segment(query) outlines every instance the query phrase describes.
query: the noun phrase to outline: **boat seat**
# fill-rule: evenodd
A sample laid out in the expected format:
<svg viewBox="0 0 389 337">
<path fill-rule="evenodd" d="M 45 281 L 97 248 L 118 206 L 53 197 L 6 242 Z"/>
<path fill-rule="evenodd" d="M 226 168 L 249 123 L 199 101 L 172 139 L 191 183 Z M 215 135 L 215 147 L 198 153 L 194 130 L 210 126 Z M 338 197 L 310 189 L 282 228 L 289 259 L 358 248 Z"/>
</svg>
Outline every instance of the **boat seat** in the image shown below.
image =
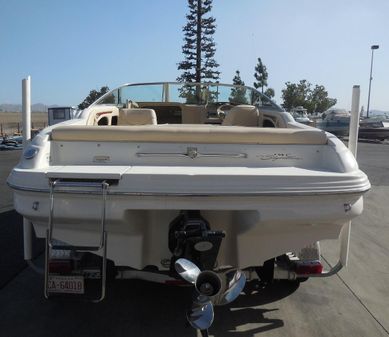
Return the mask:
<svg viewBox="0 0 389 337">
<path fill-rule="evenodd" d="M 312 129 L 269 128 L 210 125 L 182 125 L 160 124 L 158 125 L 120 126 L 83 126 L 79 125 L 59 126 L 52 130 L 51 137 L 52 141 L 86 141 L 135 142 L 183 143 L 236 144 L 298 144 L 323 145 L 327 143 L 327 137 L 324 131 Z"/>
<path fill-rule="evenodd" d="M 259 112 L 258 108 L 252 105 L 237 105 L 230 109 L 228 113 L 222 123 L 223 126 L 232 126 L 232 125 L 236 126 L 257 127 L 263 125 L 263 114 Z"/>
<path fill-rule="evenodd" d="M 182 124 L 202 124 L 205 122 L 206 118 L 207 110 L 205 106 L 182 104 L 181 108 L 182 114 Z"/>
<path fill-rule="evenodd" d="M 118 125 L 157 125 L 157 119 L 155 111 L 153 109 L 139 108 L 131 108 L 129 109 L 121 109 L 119 112 Z"/>
</svg>

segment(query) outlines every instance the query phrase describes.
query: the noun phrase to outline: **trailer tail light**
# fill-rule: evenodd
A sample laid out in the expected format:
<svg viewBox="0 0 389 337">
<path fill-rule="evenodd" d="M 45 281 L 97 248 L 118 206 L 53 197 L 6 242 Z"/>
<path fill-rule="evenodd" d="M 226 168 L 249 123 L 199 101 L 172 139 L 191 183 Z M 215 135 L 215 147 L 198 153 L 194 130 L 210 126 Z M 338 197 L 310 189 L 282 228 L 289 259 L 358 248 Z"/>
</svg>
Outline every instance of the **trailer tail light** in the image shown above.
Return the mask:
<svg viewBox="0 0 389 337">
<path fill-rule="evenodd" d="M 50 260 L 48 266 L 50 274 L 51 273 L 55 273 L 62 274 L 71 273 L 73 269 L 73 267 L 72 260 L 58 259 L 54 259 L 56 260 Z"/>
<path fill-rule="evenodd" d="M 297 261 L 295 271 L 297 275 L 321 274 L 323 271 L 323 267 L 320 261 L 319 260 L 315 260 L 313 261 Z"/>
</svg>

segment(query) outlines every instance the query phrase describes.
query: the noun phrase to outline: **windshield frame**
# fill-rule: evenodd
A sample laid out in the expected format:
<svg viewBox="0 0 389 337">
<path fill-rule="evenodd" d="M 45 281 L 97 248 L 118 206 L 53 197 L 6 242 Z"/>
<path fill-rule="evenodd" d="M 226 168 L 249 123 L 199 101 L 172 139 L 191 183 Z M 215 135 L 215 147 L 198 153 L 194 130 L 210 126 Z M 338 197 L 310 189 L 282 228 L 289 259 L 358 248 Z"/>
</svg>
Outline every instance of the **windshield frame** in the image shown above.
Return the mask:
<svg viewBox="0 0 389 337">
<path fill-rule="evenodd" d="M 249 91 L 256 95 L 256 99 L 249 104 L 284 112 L 285 110 L 268 97 L 252 87 L 248 86 L 244 86 L 229 84 L 204 82 L 206 83 L 188 82 L 146 82 L 142 83 L 126 83 L 112 90 L 105 94 L 93 103 L 90 107 L 97 105 L 114 105 L 122 108 L 126 103 L 122 101 L 121 92 L 123 88 L 139 86 L 155 86 L 160 85 L 162 89 L 161 96 L 161 100 L 156 102 L 167 103 L 192 104 L 187 102 L 173 101 L 169 100 L 169 90 L 171 86 L 180 86 L 183 88 L 186 86 L 195 88 L 200 87 L 200 90 L 204 90 L 199 101 L 192 103 L 198 105 L 204 105 L 225 103 L 226 104 L 233 104 L 235 103 L 225 101 L 221 102 L 209 100 L 213 93 L 212 88 L 216 88 L 218 91 L 218 87 L 229 88 L 233 89 L 233 88 L 244 91 Z M 117 100 L 112 103 L 101 103 L 111 95 Z M 144 102 L 142 101 L 135 101 L 138 102 Z M 114 95 L 115 91 L 117 95 Z M 242 104 L 241 102 L 236 104 Z M 151 102 L 149 101 L 143 101 L 146 102 Z"/>
</svg>

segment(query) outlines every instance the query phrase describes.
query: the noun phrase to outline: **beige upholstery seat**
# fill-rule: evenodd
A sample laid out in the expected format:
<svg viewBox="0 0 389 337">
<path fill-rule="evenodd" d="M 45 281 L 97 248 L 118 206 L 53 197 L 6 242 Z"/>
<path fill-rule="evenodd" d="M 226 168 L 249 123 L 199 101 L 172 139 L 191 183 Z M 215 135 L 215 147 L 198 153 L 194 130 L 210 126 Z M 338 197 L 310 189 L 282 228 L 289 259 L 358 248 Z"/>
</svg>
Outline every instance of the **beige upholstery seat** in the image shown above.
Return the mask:
<svg viewBox="0 0 389 337">
<path fill-rule="evenodd" d="M 182 115 L 182 124 L 203 124 L 206 119 L 206 114 L 207 110 L 205 106 L 183 104 L 181 107 Z"/>
<path fill-rule="evenodd" d="M 157 125 L 157 119 L 155 111 L 153 109 L 134 108 L 130 109 L 120 109 L 119 114 L 118 125 Z"/>
<path fill-rule="evenodd" d="M 127 126 L 86 126 L 78 125 L 60 126 L 53 128 L 51 135 L 51 141 L 95 141 L 100 142 L 104 141 L 115 142 L 144 142 L 194 144 L 275 144 L 299 144 L 322 145 L 327 144 L 327 137 L 325 132 L 317 129 L 268 128 L 227 126 L 205 125 L 161 125 Z"/>
<path fill-rule="evenodd" d="M 262 126 L 263 122 L 263 116 L 255 106 L 251 105 L 238 105 L 232 108 L 231 108 L 224 120 L 223 119 L 222 125 L 227 126 L 245 126 L 249 127 Z"/>
</svg>

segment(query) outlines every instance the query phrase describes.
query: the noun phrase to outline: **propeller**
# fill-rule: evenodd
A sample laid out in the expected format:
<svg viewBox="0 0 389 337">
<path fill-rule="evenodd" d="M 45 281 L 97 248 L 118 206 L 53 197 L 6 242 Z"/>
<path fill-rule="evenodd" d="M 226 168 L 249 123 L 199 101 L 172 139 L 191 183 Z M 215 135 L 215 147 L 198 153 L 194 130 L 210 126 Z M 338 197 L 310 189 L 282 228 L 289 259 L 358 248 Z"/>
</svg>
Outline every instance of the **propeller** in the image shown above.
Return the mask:
<svg viewBox="0 0 389 337">
<path fill-rule="evenodd" d="M 211 325 L 213 321 L 214 317 L 214 312 L 212 302 L 205 297 L 201 300 L 201 295 L 196 299 L 194 300 L 191 308 L 187 312 L 187 319 L 191 326 L 202 331 L 203 330 L 207 330 Z"/>
<path fill-rule="evenodd" d="M 225 275 L 226 279 L 226 288 L 225 292 L 214 301 L 216 305 L 225 305 L 230 303 L 236 299 L 242 291 L 245 286 L 246 282 L 246 276 L 242 271 L 238 270 L 228 271 Z"/>
<path fill-rule="evenodd" d="M 175 263 L 175 268 L 178 274 L 185 280 L 190 283 L 195 284 L 195 282 L 201 272 L 199 268 L 193 263 L 190 261 L 186 259 L 180 258 Z"/>
<path fill-rule="evenodd" d="M 216 305 L 225 305 L 235 300 L 243 289 L 246 282 L 246 278 L 243 272 L 239 270 L 234 271 L 230 271 L 224 274 L 225 291 L 222 293 L 222 279 L 215 272 L 207 270 L 202 272 L 193 262 L 183 258 L 179 258 L 175 263 L 175 269 L 180 276 L 188 282 L 194 284 L 196 292 L 194 298 L 192 306 L 187 313 L 187 318 L 192 327 L 198 329 L 207 334 L 207 329 L 212 325 L 214 317 L 213 303 Z"/>
</svg>

